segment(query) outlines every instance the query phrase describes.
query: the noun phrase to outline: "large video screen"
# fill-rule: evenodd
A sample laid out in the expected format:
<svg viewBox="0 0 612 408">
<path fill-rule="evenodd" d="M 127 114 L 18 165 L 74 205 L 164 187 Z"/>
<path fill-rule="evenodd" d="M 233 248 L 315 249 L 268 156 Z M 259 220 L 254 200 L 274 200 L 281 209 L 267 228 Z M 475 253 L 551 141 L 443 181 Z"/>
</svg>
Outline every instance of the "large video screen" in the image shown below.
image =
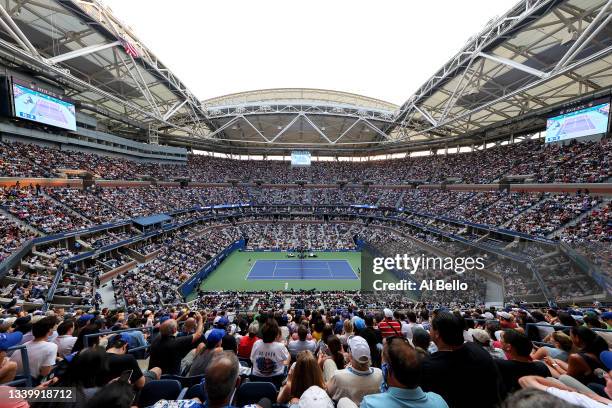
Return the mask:
<svg viewBox="0 0 612 408">
<path fill-rule="evenodd" d="M 311 153 L 307 151 L 293 151 L 291 154 L 291 162 L 292 166 L 310 166 L 311 164 Z"/>
<path fill-rule="evenodd" d="M 608 129 L 609 118 L 610 114 L 610 101 L 597 104 L 588 107 L 559 115 L 548 119 L 547 124 L 545 141 L 547 143 L 598 134 L 606 133 Z"/>
<path fill-rule="evenodd" d="M 66 129 L 76 131 L 76 121 L 75 106 L 70 103 L 23 86 L 13 82 L 12 86 L 14 109 L 14 113 L 16 117 Z"/>
</svg>

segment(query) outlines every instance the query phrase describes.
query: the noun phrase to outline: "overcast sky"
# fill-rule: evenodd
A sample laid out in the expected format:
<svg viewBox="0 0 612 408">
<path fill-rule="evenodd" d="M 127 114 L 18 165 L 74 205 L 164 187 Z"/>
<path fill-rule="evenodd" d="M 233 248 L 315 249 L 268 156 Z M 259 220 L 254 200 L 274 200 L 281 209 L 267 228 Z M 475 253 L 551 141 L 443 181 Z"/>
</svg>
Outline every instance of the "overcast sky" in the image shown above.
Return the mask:
<svg viewBox="0 0 612 408">
<path fill-rule="evenodd" d="M 355 93 L 401 104 L 491 19 L 504 13 L 515 4 L 517 0 L 375 0 L 311 0 L 305 1 L 269 0 L 101 0 L 111 7 L 117 17 L 132 28 L 140 39 L 202 100 L 231 93 L 260 89 L 286 87 L 301 87 L 330 89 Z"/>
</svg>

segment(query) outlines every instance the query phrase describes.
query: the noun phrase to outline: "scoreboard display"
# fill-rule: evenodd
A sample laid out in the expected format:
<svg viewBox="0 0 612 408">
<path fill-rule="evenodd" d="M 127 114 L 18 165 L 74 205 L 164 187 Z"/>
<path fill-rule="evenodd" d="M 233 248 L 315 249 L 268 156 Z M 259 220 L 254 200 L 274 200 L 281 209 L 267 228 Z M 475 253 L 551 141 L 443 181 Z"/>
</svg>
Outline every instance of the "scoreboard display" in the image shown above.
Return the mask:
<svg viewBox="0 0 612 408">
<path fill-rule="evenodd" d="M 610 105 L 610 100 L 597 100 L 575 107 L 561 111 L 559 115 L 552 117 L 547 120 L 546 135 L 545 139 L 546 143 L 556 142 L 571 139 L 587 136 L 607 133 L 609 127 Z"/>
<path fill-rule="evenodd" d="M 14 116 L 18 118 L 36 122 L 69 130 L 76 131 L 76 118 L 75 105 L 60 98 L 60 96 L 51 93 L 42 89 L 33 89 L 13 79 L 11 89 Z"/>
<path fill-rule="evenodd" d="M 291 154 L 291 165 L 294 166 L 310 166 L 311 164 L 311 153 L 308 151 L 293 151 Z"/>
</svg>

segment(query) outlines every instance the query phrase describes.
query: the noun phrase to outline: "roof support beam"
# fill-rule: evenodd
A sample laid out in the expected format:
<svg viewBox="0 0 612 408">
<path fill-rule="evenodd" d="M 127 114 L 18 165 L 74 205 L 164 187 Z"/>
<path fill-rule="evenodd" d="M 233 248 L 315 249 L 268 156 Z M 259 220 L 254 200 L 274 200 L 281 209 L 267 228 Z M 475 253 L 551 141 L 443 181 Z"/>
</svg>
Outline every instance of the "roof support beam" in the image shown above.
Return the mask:
<svg viewBox="0 0 612 408">
<path fill-rule="evenodd" d="M 54 64 L 68 60 L 104 50 L 121 44 L 119 41 L 115 41 L 115 42 L 99 44 L 79 49 L 47 59 L 50 63 Z"/>
<path fill-rule="evenodd" d="M 171 117 L 187 103 L 188 102 L 185 98 L 182 102 L 178 101 L 164 114 L 163 119 L 167 120 Z"/>
<path fill-rule="evenodd" d="M 383 137 L 386 141 L 389 141 L 390 139 L 388 135 L 375 126 L 370 122 L 366 119 L 363 119 L 367 126 Z"/>
<path fill-rule="evenodd" d="M 484 58 L 489 59 L 498 63 L 503 64 L 522 71 L 541 78 L 545 78 L 548 74 L 544 72 L 530 67 L 512 60 L 507 59 L 502 57 L 481 52 L 477 55 Z"/>
<path fill-rule="evenodd" d="M 597 15 L 565 54 L 552 71 L 556 72 L 565 67 L 597 34 L 610 20 L 609 10 L 612 5 L 612 0 L 608 0 Z M 605 19 L 605 20 L 600 26 L 600 22 Z"/>
<path fill-rule="evenodd" d="M 340 140 L 357 124 L 363 120 L 364 119 L 360 118 L 356 120 L 355 120 L 337 139 L 332 142 L 332 144 L 335 144 Z"/>
<path fill-rule="evenodd" d="M 1 4 L 0 6 L 0 12 L 1 18 L 3 18 L 5 22 L 11 29 L 14 34 L 21 40 L 20 43 L 25 45 L 27 50 L 35 57 L 42 60 L 42 57 L 14 21 Z"/>
<path fill-rule="evenodd" d="M 425 110 L 420 108 L 416 105 L 414 105 L 414 109 L 418 111 L 424 118 L 434 126 L 438 125 L 437 124 L 437 123 Z"/>
<path fill-rule="evenodd" d="M 269 143 L 273 143 L 274 142 L 288 130 L 291 126 L 297 122 L 297 121 L 301 116 L 301 114 L 297 114 L 291 121 L 274 136 L 269 142 Z"/>
<path fill-rule="evenodd" d="M 331 144 L 332 142 L 323 131 L 321 131 L 317 125 L 305 114 L 301 114 L 309 125 L 315 129 L 320 136 L 324 138 L 327 142 Z"/>
<path fill-rule="evenodd" d="M 240 115 L 239 117 L 243 119 L 255 132 L 259 134 L 259 136 L 267 142 L 270 142 L 270 140 L 264 136 L 262 132 L 249 121 L 244 115 Z"/>
</svg>

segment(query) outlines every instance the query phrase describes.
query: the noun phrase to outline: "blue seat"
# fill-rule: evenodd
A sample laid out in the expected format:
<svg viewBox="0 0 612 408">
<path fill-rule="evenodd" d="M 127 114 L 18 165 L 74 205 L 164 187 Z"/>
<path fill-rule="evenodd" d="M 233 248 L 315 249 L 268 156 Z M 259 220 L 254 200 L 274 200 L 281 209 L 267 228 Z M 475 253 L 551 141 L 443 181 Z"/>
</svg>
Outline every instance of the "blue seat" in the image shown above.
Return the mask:
<svg viewBox="0 0 612 408">
<path fill-rule="evenodd" d="M 193 376 L 183 376 L 166 374 L 162 374 L 161 379 L 176 380 L 180 382 L 182 387 L 189 388 L 195 385 L 200 383 L 204 377 L 204 374 Z"/>
<path fill-rule="evenodd" d="M 286 374 L 268 377 L 262 377 L 251 374 L 248 379 L 252 382 L 265 382 L 272 383 L 276 388 L 278 390 L 281 388 L 282 384 L 286 377 Z"/>
<path fill-rule="evenodd" d="M 263 398 L 267 398 L 274 402 L 276 401 L 277 393 L 277 388 L 272 382 L 246 382 L 241 385 L 236 393 L 233 406 L 242 406 L 256 403 Z"/>
<path fill-rule="evenodd" d="M 181 384 L 178 380 L 170 379 L 164 379 L 158 380 L 151 381 L 145 384 L 140 393 L 140 397 L 137 405 L 142 408 L 152 406 L 158 401 L 163 399 L 168 400 L 175 400 L 180 394 L 182 389 Z"/>
<path fill-rule="evenodd" d="M 195 384 L 189 388 L 182 398 L 186 400 L 191 399 L 196 397 L 203 403 L 207 400 L 207 396 L 206 391 L 203 384 Z"/>
</svg>

